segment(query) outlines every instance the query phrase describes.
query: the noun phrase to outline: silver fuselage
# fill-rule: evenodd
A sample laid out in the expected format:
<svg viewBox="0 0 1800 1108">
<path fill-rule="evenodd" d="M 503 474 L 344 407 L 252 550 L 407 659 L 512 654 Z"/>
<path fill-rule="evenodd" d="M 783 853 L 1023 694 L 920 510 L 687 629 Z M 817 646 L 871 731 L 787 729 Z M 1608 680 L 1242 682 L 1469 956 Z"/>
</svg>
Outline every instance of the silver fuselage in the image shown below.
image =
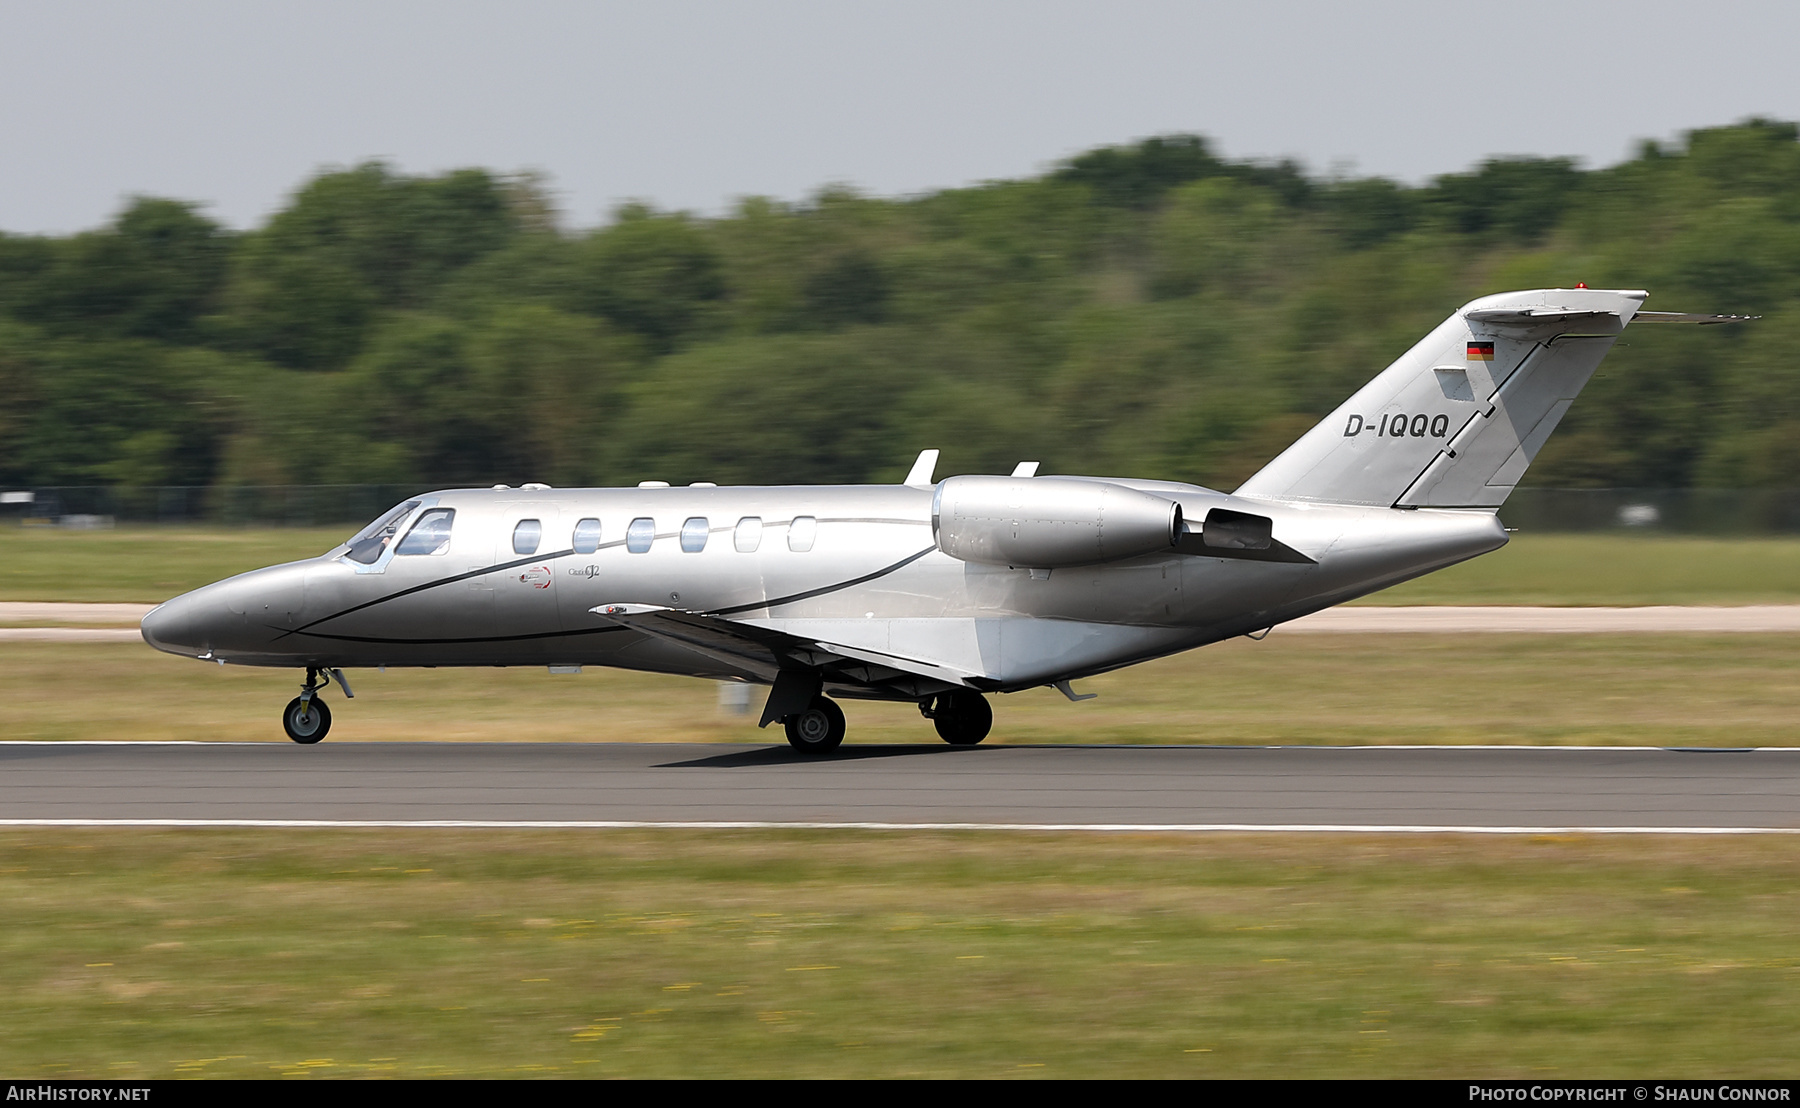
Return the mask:
<svg viewBox="0 0 1800 1108">
<path fill-rule="evenodd" d="M 596 613 L 610 605 L 651 606 L 729 620 L 752 630 L 908 662 L 906 680 L 858 681 L 854 669 L 834 669 L 826 688 L 835 695 L 907 700 L 959 685 L 1003 692 L 1080 677 L 1260 630 L 1497 548 L 1507 539 L 1492 511 L 1349 507 L 1239 498 L 1184 483 L 1094 478 L 1174 500 L 1191 521 L 1222 507 L 1270 517 L 1276 540 L 1310 559 L 1286 563 L 1174 552 L 1049 571 L 959 561 L 937 548 L 930 486 L 841 486 L 450 490 L 424 495 L 396 534 L 433 509 L 455 510 L 447 542 L 433 553 L 384 552 L 362 565 L 340 547 L 324 555 L 239 575 L 173 599 L 145 617 L 144 635 L 158 649 L 226 663 L 291 667 L 589 665 L 766 682 L 773 671 L 640 631 Z M 519 524 L 535 519 L 542 534 L 535 550 L 514 551 Z M 598 547 L 577 553 L 576 527 L 598 520 Z M 632 520 L 654 520 L 648 549 L 627 542 Z"/>
</svg>

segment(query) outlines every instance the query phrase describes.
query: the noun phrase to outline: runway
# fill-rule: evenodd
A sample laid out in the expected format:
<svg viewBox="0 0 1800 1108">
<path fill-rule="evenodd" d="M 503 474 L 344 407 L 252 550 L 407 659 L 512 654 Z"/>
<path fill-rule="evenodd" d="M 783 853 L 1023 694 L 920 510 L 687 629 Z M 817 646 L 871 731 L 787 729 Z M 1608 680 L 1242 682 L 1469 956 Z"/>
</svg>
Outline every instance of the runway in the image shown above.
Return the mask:
<svg viewBox="0 0 1800 1108">
<path fill-rule="evenodd" d="M 0 825 L 339 826 L 625 826 L 1359 831 L 1800 833 L 1800 749 L 1682 751 L 1646 748 L 1407 747 L 845 746 L 834 757 L 803 757 L 783 746 L 695 744 L 292 744 L 0 742 Z"/>
</svg>

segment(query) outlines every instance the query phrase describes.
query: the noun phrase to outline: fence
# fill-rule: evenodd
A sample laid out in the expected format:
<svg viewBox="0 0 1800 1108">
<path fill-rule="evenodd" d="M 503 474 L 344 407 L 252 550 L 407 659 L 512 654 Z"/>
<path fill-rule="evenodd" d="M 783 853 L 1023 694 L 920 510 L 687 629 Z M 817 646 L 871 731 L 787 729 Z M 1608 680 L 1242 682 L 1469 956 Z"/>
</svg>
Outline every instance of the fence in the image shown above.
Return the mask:
<svg viewBox="0 0 1800 1108">
<path fill-rule="evenodd" d="M 1503 522 L 1524 532 L 1640 531 L 1697 535 L 1745 536 L 1800 533 L 1800 489 L 1733 490 L 1729 489 L 1519 489 L 1512 494 L 1499 512 Z"/>
<path fill-rule="evenodd" d="M 406 497 L 424 490 L 408 485 L 220 486 L 177 486 L 132 488 L 84 487 L 49 487 L 0 493 L 0 508 L 7 516 L 72 526 L 110 526 L 113 522 L 247 524 L 294 527 L 367 522 Z"/>
<path fill-rule="evenodd" d="M 267 526 L 306 526 L 364 523 L 399 501 L 424 490 L 405 485 L 322 485 L 314 486 L 164 487 L 145 488 L 61 487 L 0 491 L 0 515 L 68 526 L 109 526 L 114 522 L 244 524 Z M 1499 514 L 1506 525 L 1529 533 L 1607 531 L 1692 534 L 1743 535 L 1800 533 L 1800 489 L 1752 490 L 1684 489 L 1520 489 L 1513 493 Z"/>
</svg>

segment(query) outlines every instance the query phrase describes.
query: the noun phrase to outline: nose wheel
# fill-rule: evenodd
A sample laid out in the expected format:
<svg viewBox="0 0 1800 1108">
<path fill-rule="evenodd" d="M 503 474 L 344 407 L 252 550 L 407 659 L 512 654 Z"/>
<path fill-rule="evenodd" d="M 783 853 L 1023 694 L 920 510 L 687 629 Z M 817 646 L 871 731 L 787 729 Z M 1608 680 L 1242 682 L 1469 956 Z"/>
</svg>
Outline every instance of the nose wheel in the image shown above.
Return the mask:
<svg viewBox="0 0 1800 1108">
<path fill-rule="evenodd" d="M 331 714 L 324 700 L 304 694 L 293 699 L 284 709 L 282 720 L 287 736 L 296 743 L 313 744 L 323 739 L 329 731 L 331 723 Z"/>
<path fill-rule="evenodd" d="M 947 743 L 957 746 L 972 746 L 980 743 L 990 732 L 993 718 L 991 707 L 983 695 L 970 689 L 939 694 L 934 701 L 920 702 L 921 713 L 932 720 L 939 736 Z"/>
<path fill-rule="evenodd" d="M 288 703 L 282 714 L 283 728 L 293 742 L 310 745 L 320 741 L 328 734 L 331 724 L 331 712 L 319 695 L 334 677 L 343 684 L 346 695 L 350 695 L 349 686 L 340 671 L 308 667 L 300 695 Z"/>
</svg>

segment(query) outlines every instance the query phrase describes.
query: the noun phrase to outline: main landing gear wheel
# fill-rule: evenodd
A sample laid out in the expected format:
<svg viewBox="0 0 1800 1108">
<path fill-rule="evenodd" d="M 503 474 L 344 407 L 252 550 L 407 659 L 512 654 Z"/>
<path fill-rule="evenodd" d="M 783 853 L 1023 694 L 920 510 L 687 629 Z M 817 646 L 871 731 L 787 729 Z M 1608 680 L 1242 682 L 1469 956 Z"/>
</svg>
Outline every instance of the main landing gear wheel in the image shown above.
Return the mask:
<svg viewBox="0 0 1800 1108">
<path fill-rule="evenodd" d="M 957 691 L 940 694 L 929 709 L 921 705 L 922 712 L 932 719 L 936 731 L 945 742 L 955 746 L 972 746 L 980 743 L 990 732 L 993 718 L 991 707 L 982 694 L 972 691 Z"/>
<path fill-rule="evenodd" d="M 323 739 L 329 731 L 331 723 L 331 713 L 321 698 L 300 696 L 293 699 L 286 707 L 283 713 L 283 725 L 288 737 L 296 743 L 313 744 Z"/>
<path fill-rule="evenodd" d="M 846 730 L 845 718 L 839 706 L 825 696 L 814 697 L 808 709 L 785 718 L 783 722 L 789 743 L 797 750 L 810 754 L 824 753 L 835 749 L 842 743 Z"/>
</svg>

